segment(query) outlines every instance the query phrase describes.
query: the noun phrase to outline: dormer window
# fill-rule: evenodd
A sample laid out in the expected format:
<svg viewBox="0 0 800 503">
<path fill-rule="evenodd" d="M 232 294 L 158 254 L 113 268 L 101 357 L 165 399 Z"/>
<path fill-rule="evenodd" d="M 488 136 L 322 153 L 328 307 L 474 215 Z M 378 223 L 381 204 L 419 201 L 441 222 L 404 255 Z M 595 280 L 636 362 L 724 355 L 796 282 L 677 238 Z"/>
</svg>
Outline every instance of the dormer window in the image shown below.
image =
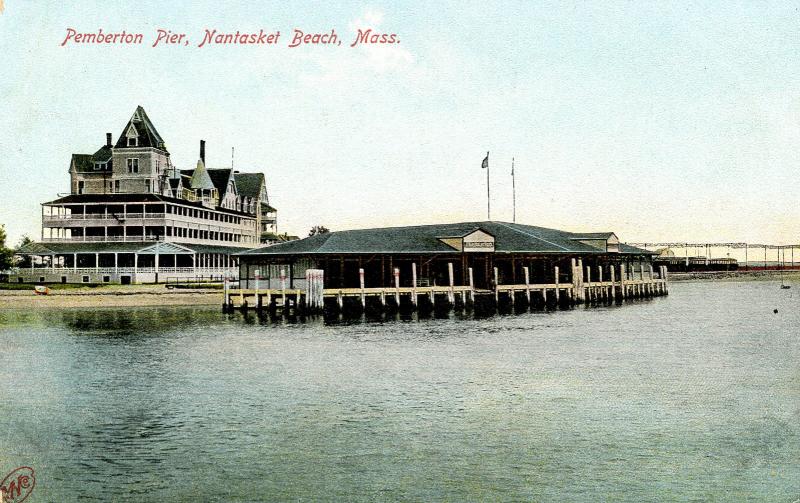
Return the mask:
<svg viewBox="0 0 800 503">
<path fill-rule="evenodd" d="M 138 140 L 138 138 L 134 137 L 130 137 L 126 139 L 128 140 L 127 146 L 132 147 L 133 147 L 137 146 Z"/>
</svg>

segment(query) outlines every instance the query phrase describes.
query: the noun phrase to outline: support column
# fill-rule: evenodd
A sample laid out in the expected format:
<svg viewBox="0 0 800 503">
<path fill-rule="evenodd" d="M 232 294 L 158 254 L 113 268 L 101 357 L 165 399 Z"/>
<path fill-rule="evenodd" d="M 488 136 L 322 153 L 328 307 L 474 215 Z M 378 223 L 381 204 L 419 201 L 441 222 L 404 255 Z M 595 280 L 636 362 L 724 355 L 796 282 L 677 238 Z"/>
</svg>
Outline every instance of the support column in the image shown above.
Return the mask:
<svg viewBox="0 0 800 503">
<path fill-rule="evenodd" d="M 560 288 L 559 267 L 555 266 L 554 270 L 555 296 L 556 305 L 559 306 L 558 305 L 560 301 Z"/>
<path fill-rule="evenodd" d="M 610 291 L 610 298 L 612 302 L 615 301 L 616 297 L 615 286 L 615 269 L 613 265 L 613 264 L 609 266 L 610 271 L 610 280 L 611 284 Z"/>
<path fill-rule="evenodd" d="M 417 274 L 416 263 L 412 263 L 412 303 L 415 308 L 418 302 L 417 292 L 416 287 L 417 289 Z"/>
</svg>

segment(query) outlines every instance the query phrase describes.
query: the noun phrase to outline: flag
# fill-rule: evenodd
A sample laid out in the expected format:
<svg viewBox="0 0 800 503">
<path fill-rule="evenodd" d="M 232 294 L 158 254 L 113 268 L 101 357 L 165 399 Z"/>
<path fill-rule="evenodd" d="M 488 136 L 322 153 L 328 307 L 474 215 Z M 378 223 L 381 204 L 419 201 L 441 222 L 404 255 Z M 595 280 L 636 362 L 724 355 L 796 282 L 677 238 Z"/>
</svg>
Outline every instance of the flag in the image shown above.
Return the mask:
<svg viewBox="0 0 800 503">
<path fill-rule="evenodd" d="M 511 176 L 514 177 L 514 160 L 512 157 L 512 165 Z"/>
<path fill-rule="evenodd" d="M 489 152 L 487 152 L 487 154 L 483 161 L 482 162 L 482 169 L 484 169 L 488 168 L 489 164 Z"/>
</svg>

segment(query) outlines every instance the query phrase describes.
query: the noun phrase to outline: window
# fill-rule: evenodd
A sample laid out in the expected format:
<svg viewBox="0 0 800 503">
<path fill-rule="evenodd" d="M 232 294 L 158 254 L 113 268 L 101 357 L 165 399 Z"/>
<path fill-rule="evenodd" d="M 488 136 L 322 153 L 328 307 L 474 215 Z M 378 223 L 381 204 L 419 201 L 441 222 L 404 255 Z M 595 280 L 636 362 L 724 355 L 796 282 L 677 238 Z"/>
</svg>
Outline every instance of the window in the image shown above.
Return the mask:
<svg viewBox="0 0 800 503">
<path fill-rule="evenodd" d="M 128 173 L 139 173 L 139 171 L 138 158 L 128 158 L 127 161 L 127 167 Z"/>
<path fill-rule="evenodd" d="M 110 276 L 106 275 L 104 275 L 103 278 L 103 282 L 105 283 L 109 283 L 110 281 Z"/>
<path fill-rule="evenodd" d="M 82 282 L 85 283 L 89 283 L 90 279 L 90 277 L 88 276 L 82 276 Z"/>
<path fill-rule="evenodd" d="M 145 192 L 151 192 L 151 180 L 147 179 L 146 182 L 146 188 Z"/>
<path fill-rule="evenodd" d="M 114 183 L 114 192 L 120 192 L 120 182 L 119 180 L 115 180 Z"/>
<path fill-rule="evenodd" d="M 85 182 L 83 181 L 78 181 L 78 188 L 77 190 L 78 194 L 83 194 L 85 189 Z"/>
<path fill-rule="evenodd" d="M 137 146 L 137 144 L 138 138 L 134 137 L 128 137 L 127 146 L 131 147 L 132 146 Z"/>
</svg>

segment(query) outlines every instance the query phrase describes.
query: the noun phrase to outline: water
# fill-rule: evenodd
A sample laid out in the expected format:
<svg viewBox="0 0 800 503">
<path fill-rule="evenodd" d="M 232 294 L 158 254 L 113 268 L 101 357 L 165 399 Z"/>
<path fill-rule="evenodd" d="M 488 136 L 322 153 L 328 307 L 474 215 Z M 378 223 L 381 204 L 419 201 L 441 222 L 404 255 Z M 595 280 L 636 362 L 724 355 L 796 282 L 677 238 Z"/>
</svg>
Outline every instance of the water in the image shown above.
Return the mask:
<svg viewBox="0 0 800 503">
<path fill-rule="evenodd" d="M 443 319 L 326 325 L 321 322 L 277 323 L 194 308 L 0 312 L 0 476 L 23 464 L 36 469 L 37 484 L 29 501 L 442 501 L 793 501 L 800 497 L 800 316 L 798 290 L 781 290 L 771 282 L 674 283 L 669 297 L 611 307 L 477 319 Z"/>
</svg>

